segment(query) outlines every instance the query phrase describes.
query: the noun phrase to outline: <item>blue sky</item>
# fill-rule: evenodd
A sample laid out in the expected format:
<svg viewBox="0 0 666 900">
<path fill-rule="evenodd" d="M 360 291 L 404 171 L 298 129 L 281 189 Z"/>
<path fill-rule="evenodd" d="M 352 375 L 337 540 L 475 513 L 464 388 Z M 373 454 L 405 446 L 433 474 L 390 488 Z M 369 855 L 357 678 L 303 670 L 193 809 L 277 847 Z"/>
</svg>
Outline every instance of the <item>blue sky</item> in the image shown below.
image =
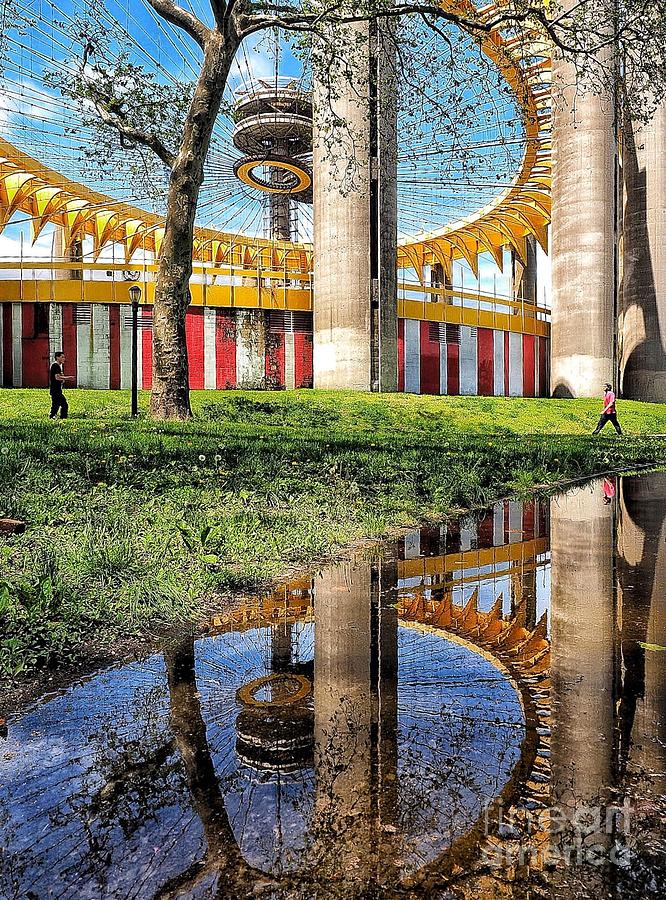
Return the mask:
<svg viewBox="0 0 666 900">
<path fill-rule="evenodd" d="M 509 183 L 511 172 L 520 159 L 522 130 L 514 107 L 501 91 L 494 93 L 480 74 L 484 67 L 456 29 L 449 30 L 456 43 L 462 86 L 455 94 L 465 123 L 459 134 L 447 134 L 445 120 L 429 124 L 427 100 L 414 116 L 415 102 L 403 102 L 399 126 L 399 201 L 401 234 L 405 236 L 442 227 L 488 202 Z M 112 196 L 150 209 L 151 200 L 130 189 L 122 170 L 109 175 L 83 159 L 78 146 L 96 138 L 80 126 L 80 111 L 65 105 L 43 81 L 48 69 L 61 70 L 71 50 L 70 37 L 76 21 L 89 6 L 86 0 L 15 0 L 18 11 L 34 17 L 33 25 L 23 33 L 10 31 L 4 94 L 0 95 L 0 128 L 8 139 L 68 177 L 85 183 Z M 199 50 L 190 39 L 158 18 L 143 0 L 107 0 L 96 8 L 108 19 L 109 29 L 115 36 L 115 50 L 127 50 L 133 59 L 163 83 L 193 79 L 198 68 Z M 221 115 L 209 159 L 210 175 L 202 191 L 199 222 L 210 227 L 261 235 L 264 219 L 262 196 L 241 184 L 233 175 L 232 164 L 239 155 L 231 143 L 232 122 Z M 243 46 L 229 79 L 228 97 L 257 77 L 271 78 L 274 68 L 273 31 Z M 481 272 L 482 289 L 506 293 L 506 280 L 488 260 L 482 259 Z M 280 75 L 302 76 L 301 64 L 282 41 L 279 66 Z M 0 250 L 6 257 L 19 239 L 18 226 L 7 227 Z M 306 240 L 310 235 L 311 209 L 302 209 L 299 237 Z M 439 53 L 431 32 L 421 36 L 423 52 Z M 208 0 L 192 0 L 192 8 L 202 16 L 209 17 Z M 475 282 L 465 263 L 457 270 L 470 286 Z M 447 91 L 445 81 L 424 86 L 426 90 Z M 49 239 L 44 234 L 34 252 L 45 253 Z"/>
</svg>

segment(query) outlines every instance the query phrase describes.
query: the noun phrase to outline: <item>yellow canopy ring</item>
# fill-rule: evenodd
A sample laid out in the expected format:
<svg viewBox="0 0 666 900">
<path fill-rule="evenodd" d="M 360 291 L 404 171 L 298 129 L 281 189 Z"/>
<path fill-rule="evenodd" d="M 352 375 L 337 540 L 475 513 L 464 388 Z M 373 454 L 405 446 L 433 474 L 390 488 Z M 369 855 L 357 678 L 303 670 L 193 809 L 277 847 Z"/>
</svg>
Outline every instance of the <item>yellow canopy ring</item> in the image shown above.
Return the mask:
<svg viewBox="0 0 666 900">
<path fill-rule="evenodd" d="M 245 158 L 234 165 L 234 174 L 246 184 L 252 187 L 268 193 L 295 195 L 308 190 L 312 184 L 312 175 L 305 166 L 292 159 L 279 157 L 269 157 L 265 158 Z M 254 170 L 261 166 L 284 171 L 290 173 L 291 177 L 283 183 L 278 183 L 259 177 Z"/>
</svg>

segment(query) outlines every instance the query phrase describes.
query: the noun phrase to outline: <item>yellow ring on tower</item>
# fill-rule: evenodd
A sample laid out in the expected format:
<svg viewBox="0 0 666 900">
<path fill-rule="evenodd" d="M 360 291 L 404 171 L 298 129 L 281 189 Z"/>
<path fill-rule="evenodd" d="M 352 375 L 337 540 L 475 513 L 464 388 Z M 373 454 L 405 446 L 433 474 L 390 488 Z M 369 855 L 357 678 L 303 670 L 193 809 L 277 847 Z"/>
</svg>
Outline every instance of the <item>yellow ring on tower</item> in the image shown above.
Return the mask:
<svg viewBox="0 0 666 900">
<path fill-rule="evenodd" d="M 234 167 L 235 174 L 242 181 L 249 186 L 268 193 L 283 194 L 297 194 L 309 189 L 312 184 L 311 174 L 304 168 L 292 162 L 276 158 L 256 159 L 244 160 L 238 165 Z M 254 174 L 254 170 L 261 165 L 267 166 L 289 172 L 296 176 L 297 182 L 278 187 L 257 178 Z"/>
<path fill-rule="evenodd" d="M 267 709 L 273 707 L 281 707 L 293 705 L 301 702 L 311 693 L 312 687 L 310 680 L 303 676 L 290 673 L 276 673 L 255 679 L 237 690 L 236 697 L 237 701 L 247 707 Z M 258 700 L 255 695 L 260 691 L 275 682 L 292 682 L 294 689 L 285 696 L 268 700 Z"/>
</svg>

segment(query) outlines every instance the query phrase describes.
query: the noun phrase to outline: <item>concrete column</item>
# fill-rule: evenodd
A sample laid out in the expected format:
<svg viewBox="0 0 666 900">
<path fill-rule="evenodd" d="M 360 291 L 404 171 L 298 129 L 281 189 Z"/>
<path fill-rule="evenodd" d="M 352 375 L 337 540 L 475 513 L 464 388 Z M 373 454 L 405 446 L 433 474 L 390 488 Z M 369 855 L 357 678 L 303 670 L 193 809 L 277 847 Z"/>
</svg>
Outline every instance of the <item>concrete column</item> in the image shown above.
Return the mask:
<svg viewBox="0 0 666 900">
<path fill-rule="evenodd" d="M 614 346 L 616 282 L 616 145 L 613 98 L 577 92 L 574 70 L 570 63 L 558 59 L 553 66 L 553 170 L 551 244 L 552 268 L 551 390 L 557 397 L 585 397 L 598 396 L 605 382 L 615 380 Z"/>
<path fill-rule="evenodd" d="M 666 647 L 666 606 L 663 599 L 663 590 L 666 583 L 666 473 L 655 473 L 644 476 L 622 478 L 620 512 L 618 527 L 618 587 L 622 624 L 621 639 L 623 674 L 621 698 L 619 707 L 620 767 L 623 775 L 627 766 L 651 783 L 654 794 L 666 794 L 666 662 L 663 651 L 645 649 L 642 644 Z"/>
<path fill-rule="evenodd" d="M 78 240 L 74 241 L 68 249 L 65 248 L 65 231 L 62 226 L 55 224 L 54 229 L 53 258 L 55 262 L 74 262 L 83 260 L 83 246 L 82 241 Z M 83 276 L 82 270 L 66 270 L 60 269 L 54 271 L 54 280 L 82 280 Z"/>
<path fill-rule="evenodd" d="M 314 345 L 314 387 L 393 391 L 397 390 L 397 126 L 394 64 L 386 46 L 386 28 L 370 22 L 344 27 L 344 34 L 335 34 L 335 43 L 343 59 L 337 58 L 327 67 L 326 78 L 314 78 L 314 244 L 315 248 Z"/>
<path fill-rule="evenodd" d="M 605 505 L 601 486 L 596 483 L 551 499 L 551 546 L 552 568 L 551 620 L 552 736 L 551 748 L 553 803 L 570 823 L 588 807 L 604 807 L 613 775 L 614 694 L 614 654 L 615 616 L 613 556 L 614 545 L 613 504 Z M 581 836 L 565 828 L 560 836 L 564 842 Z"/>
<path fill-rule="evenodd" d="M 537 289 L 537 262 L 536 239 L 529 234 L 526 238 L 526 265 L 519 260 L 515 252 L 512 252 L 513 284 L 514 299 L 522 299 L 532 304 L 536 303 Z"/>
<path fill-rule="evenodd" d="M 662 103 L 651 122 L 643 126 L 627 123 L 623 132 L 623 170 L 625 185 L 625 201 L 623 225 L 623 275 L 621 309 L 622 350 L 621 355 L 622 393 L 626 398 L 654 402 L 666 402 L 666 154 L 663 149 L 666 142 L 666 103 Z"/>
<path fill-rule="evenodd" d="M 398 685 L 398 623 L 396 606 L 397 562 L 389 561 L 373 564 L 359 559 L 323 573 L 316 583 L 315 610 L 315 657 L 314 674 L 316 803 L 315 838 L 315 861 L 320 873 L 327 873 L 337 881 L 343 875 L 349 896 L 360 896 L 372 879 L 390 871 L 395 859 L 389 849 L 392 831 L 398 824 Z"/>
<path fill-rule="evenodd" d="M 316 583 L 315 612 L 315 658 L 314 675 L 316 800 L 317 812 L 315 829 L 317 866 L 334 876 L 346 873 L 350 881 L 364 880 L 370 863 L 372 818 L 371 753 L 373 696 L 371 680 L 371 573 L 369 563 L 348 563 L 323 573 Z"/>
</svg>

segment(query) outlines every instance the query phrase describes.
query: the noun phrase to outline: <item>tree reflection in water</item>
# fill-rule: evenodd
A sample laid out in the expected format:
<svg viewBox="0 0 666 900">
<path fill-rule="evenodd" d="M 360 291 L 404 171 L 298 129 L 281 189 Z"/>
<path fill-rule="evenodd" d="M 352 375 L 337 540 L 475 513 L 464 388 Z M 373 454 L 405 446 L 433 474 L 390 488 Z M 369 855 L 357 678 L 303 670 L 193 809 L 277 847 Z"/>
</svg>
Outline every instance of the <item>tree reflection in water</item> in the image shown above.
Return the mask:
<svg viewBox="0 0 666 900">
<path fill-rule="evenodd" d="M 665 491 L 625 480 L 612 507 L 603 507 L 600 489 L 555 509 L 558 576 L 554 576 L 553 697 L 550 676 L 548 525 L 543 504 L 502 504 L 481 519 L 409 534 L 390 555 L 347 563 L 275 595 L 235 607 L 200 641 L 185 636 L 144 662 L 107 671 L 10 721 L 0 765 L 1 897 L 203 897 L 299 899 L 321 898 L 424 897 L 522 895 L 522 890 L 556 883 L 564 898 L 585 880 L 533 867 L 488 867 L 488 844 L 506 851 L 546 835 L 496 834 L 484 808 L 493 799 L 508 809 L 548 809 L 549 804 L 611 794 L 638 770 L 664 771 L 663 661 L 641 645 L 666 643 L 657 581 L 663 585 Z M 573 586 L 591 560 L 590 576 L 605 587 Z M 594 603 L 607 612 L 606 625 L 585 620 Z M 610 744 L 590 742 L 590 735 L 608 732 Z M 577 528 L 565 511 L 576 507 L 582 516 Z M 616 579 L 612 562 L 615 532 L 619 551 Z M 653 873 L 655 862 L 644 852 L 640 864 Z M 609 542 L 593 537 L 610 522 Z"/>
</svg>

